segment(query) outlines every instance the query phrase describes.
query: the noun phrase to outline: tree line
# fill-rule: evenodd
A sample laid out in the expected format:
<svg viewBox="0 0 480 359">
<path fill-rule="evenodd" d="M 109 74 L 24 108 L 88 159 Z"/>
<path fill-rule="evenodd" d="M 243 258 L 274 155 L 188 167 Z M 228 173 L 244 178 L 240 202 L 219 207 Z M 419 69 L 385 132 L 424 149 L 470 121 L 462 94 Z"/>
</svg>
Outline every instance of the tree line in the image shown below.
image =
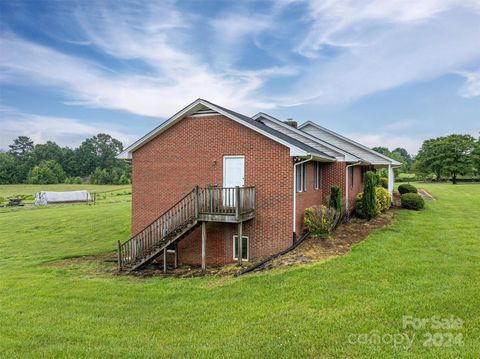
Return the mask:
<svg viewBox="0 0 480 359">
<path fill-rule="evenodd" d="M 416 156 L 411 156 L 404 148 L 397 148 L 392 151 L 385 147 L 374 147 L 373 149 L 378 152 L 397 160 L 403 164 L 397 172 L 404 173 L 414 173 L 418 179 L 441 181 L 445 179 L 450 179 L 455 185 L 459 176 L 472 176 L 476 177 L 480 176 L 480 138 L 476 139 L 473 136 L 465 134 L 451 134 L 451 135 L 425 140 Z"/>
<path fill-rule="evenodd" d="M 76 148 L 62 147 L 50 140 L 43 144 L 35 144 L 33 140 L 26 136 L 20 136 L 15 139 L 6 152 L 0 152 L 0 184 L 26 183 L 39 184 L 74 183 L 115 184 L 126 184 L 131 183 L 131 166 L 128 162 L 116 159 L 116 155 L 123 150 L 123 143 L 107 134 L 101 133 L 86 139 Z"/>
<path fill-rule="evenodd" d="M 68 183 L 117 184 L 126 184 L 131 183 L 131 166 L 128 162 L 116 159 L 116 155 L 123 150 L 123 143 L 107 134 L 101 133 L 86 139 L 77 148 L 61 147 L 53 141 L 48 141 L 43 144 L 35 144 L 33 140 L 26 136 L 20 136 L 13 141 L 7 152 L 0 152 L 0 184 L 27 183 L 39 184 Z M 396 174 L 403 173 L 414 173 L 418 179 L 431 179 L 439 181 L 449 178 L 456 184 L 458 176 L 480 176 L 480 138 L 476 139 L 470 135 L 454 134 L 424 141 L 417 155 L 413 157 L 405 148 L 396 148 L 391 151 L 385 147 L 376 147 L 372 149 L 402 163 Z"/>
</svg>

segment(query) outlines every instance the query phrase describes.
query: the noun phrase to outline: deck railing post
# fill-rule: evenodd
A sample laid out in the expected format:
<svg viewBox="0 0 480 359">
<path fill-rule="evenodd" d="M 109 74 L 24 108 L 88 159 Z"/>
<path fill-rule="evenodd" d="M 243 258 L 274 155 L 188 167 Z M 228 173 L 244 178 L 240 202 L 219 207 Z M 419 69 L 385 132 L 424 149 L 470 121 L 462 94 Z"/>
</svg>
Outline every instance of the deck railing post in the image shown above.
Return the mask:
<svg viewBox="0 0 480 359">
<path fill-rule="evenodd" d="M 237 248 L 238 264 L 242 266 L 243 254 L 242 240 L 243 234 L 243 224 L 244 223 L 240 222 L 238 224 L 238 244 Z"/>
<path fill-rule="evenodd" d="M 121 245 L 120 241 L 117 241 L 118 257 L 118 270 L 120 271 L 122 268 L 121 250 Z"/>
<path fill-rule="evenodd" d="M 198 219 L 199 215 L 200 197 L 200 192 L 198 184 L 195 188 L 195 219 Z"/>
<path fill-rule="evenodd" d="M 237 186 L 235 188 L 235 215 L 237 220 L 239 219 L 240 213 L 240 188 L 241 187 Z"/>
</svg>

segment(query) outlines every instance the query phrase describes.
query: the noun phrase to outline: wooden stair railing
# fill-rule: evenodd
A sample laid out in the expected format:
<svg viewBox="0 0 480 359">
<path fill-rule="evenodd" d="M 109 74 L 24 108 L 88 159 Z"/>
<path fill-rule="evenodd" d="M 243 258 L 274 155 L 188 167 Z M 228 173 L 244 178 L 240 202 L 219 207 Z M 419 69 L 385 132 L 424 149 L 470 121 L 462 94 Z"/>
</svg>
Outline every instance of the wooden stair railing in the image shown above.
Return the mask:
<svg viewBox="0 0 480 359">
<path fill-rule="evenodd" d="M 179 235 L 182 235 L 197 224 L 198 212 L 198 196 L 199 188 L 196 187 L 186 195 L 172 207 L 127 241 L 122 244 L 118 242 L 118 265 L 120 270 L 135 270 L 155 257 L 169 245 L 175 241 Z"/>
<path fill-rule="evenodd" d="M 225 188 L 219 187 L 201 188 L 197 186 L 164 213 L 127 241 L 123 243 L 118 242 L 118 267 L 120 271 L 124 270 L 131 271 L 139 268 L 155 258 L 172 244 L 179 240 L 194 229 L 199 223 L 199 214 L 234 215 L 238 220 L 243 213 L 255 211 L 255 187 L 237 187 Z"/>
</svg>

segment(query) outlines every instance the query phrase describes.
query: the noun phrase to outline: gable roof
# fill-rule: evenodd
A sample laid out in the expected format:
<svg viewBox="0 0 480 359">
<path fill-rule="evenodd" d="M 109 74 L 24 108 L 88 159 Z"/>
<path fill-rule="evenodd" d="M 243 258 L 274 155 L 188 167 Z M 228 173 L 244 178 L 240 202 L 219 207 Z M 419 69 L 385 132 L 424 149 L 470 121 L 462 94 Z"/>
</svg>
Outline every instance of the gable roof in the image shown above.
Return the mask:
<svg viewBox="0 0 480 359">
<path fill-rule="evenodd" d="M 203 113 L 210 113 L 206 109 L 210 110 L 225 116 L 230 119 L 247 127 L 289 148 L 290 150 L 290 156 L 312 156 L 321 160 L 334 161 L 334 158 L 285 134 L 254 120 L 249 117 L 236 112 L 214 104 L 203 99 L 197 99 L 141 138 L 129 146 L 121 153 L 116 157 L 120 159 L 132 159 L 132 153 L 184 118 L 193 115 L 200 115 Z"/>
<path fill-rule="evenodd" d="M 362 159 L 343 149 L 298 129 L 272 116 L 262 112 L 261 112 L 251 117 L 257 121 L 260 121 L 268 126 L 273 128 L 309 145 L 320 150 L 329 155 L 334 157 L 338 160 L 349 162 L 358 162 Z"/>
<path fill-rule="evenodd" d="M 389 157 L 379 153 L 361 144 L 321 126 L 311 121 L 307 121 L 307 122 L 299 126 L 299 129 L 312 135 L 334 144 L 339 147 L 344 148 L 364 161 L 374 165 L 390 165 L 397 167 L 401 165 L 401 163 Z"/>
</svg>

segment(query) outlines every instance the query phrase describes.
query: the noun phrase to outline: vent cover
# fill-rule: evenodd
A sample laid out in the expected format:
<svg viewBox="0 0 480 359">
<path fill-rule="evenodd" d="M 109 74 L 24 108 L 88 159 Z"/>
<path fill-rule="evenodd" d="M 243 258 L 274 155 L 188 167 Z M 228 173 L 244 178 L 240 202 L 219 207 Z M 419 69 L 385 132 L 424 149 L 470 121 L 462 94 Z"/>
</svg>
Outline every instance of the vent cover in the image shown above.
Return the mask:
<svg viewBox="0 0 480 359">
<path fill-rule="evenodd" d="M 190 117 L 208 116 L 215 115 L 219 115 L 219 113 L 209 108 L 203 108 L 196 111 L 196 112 L 189 116 L 192 116 Z"/>
</svg>

